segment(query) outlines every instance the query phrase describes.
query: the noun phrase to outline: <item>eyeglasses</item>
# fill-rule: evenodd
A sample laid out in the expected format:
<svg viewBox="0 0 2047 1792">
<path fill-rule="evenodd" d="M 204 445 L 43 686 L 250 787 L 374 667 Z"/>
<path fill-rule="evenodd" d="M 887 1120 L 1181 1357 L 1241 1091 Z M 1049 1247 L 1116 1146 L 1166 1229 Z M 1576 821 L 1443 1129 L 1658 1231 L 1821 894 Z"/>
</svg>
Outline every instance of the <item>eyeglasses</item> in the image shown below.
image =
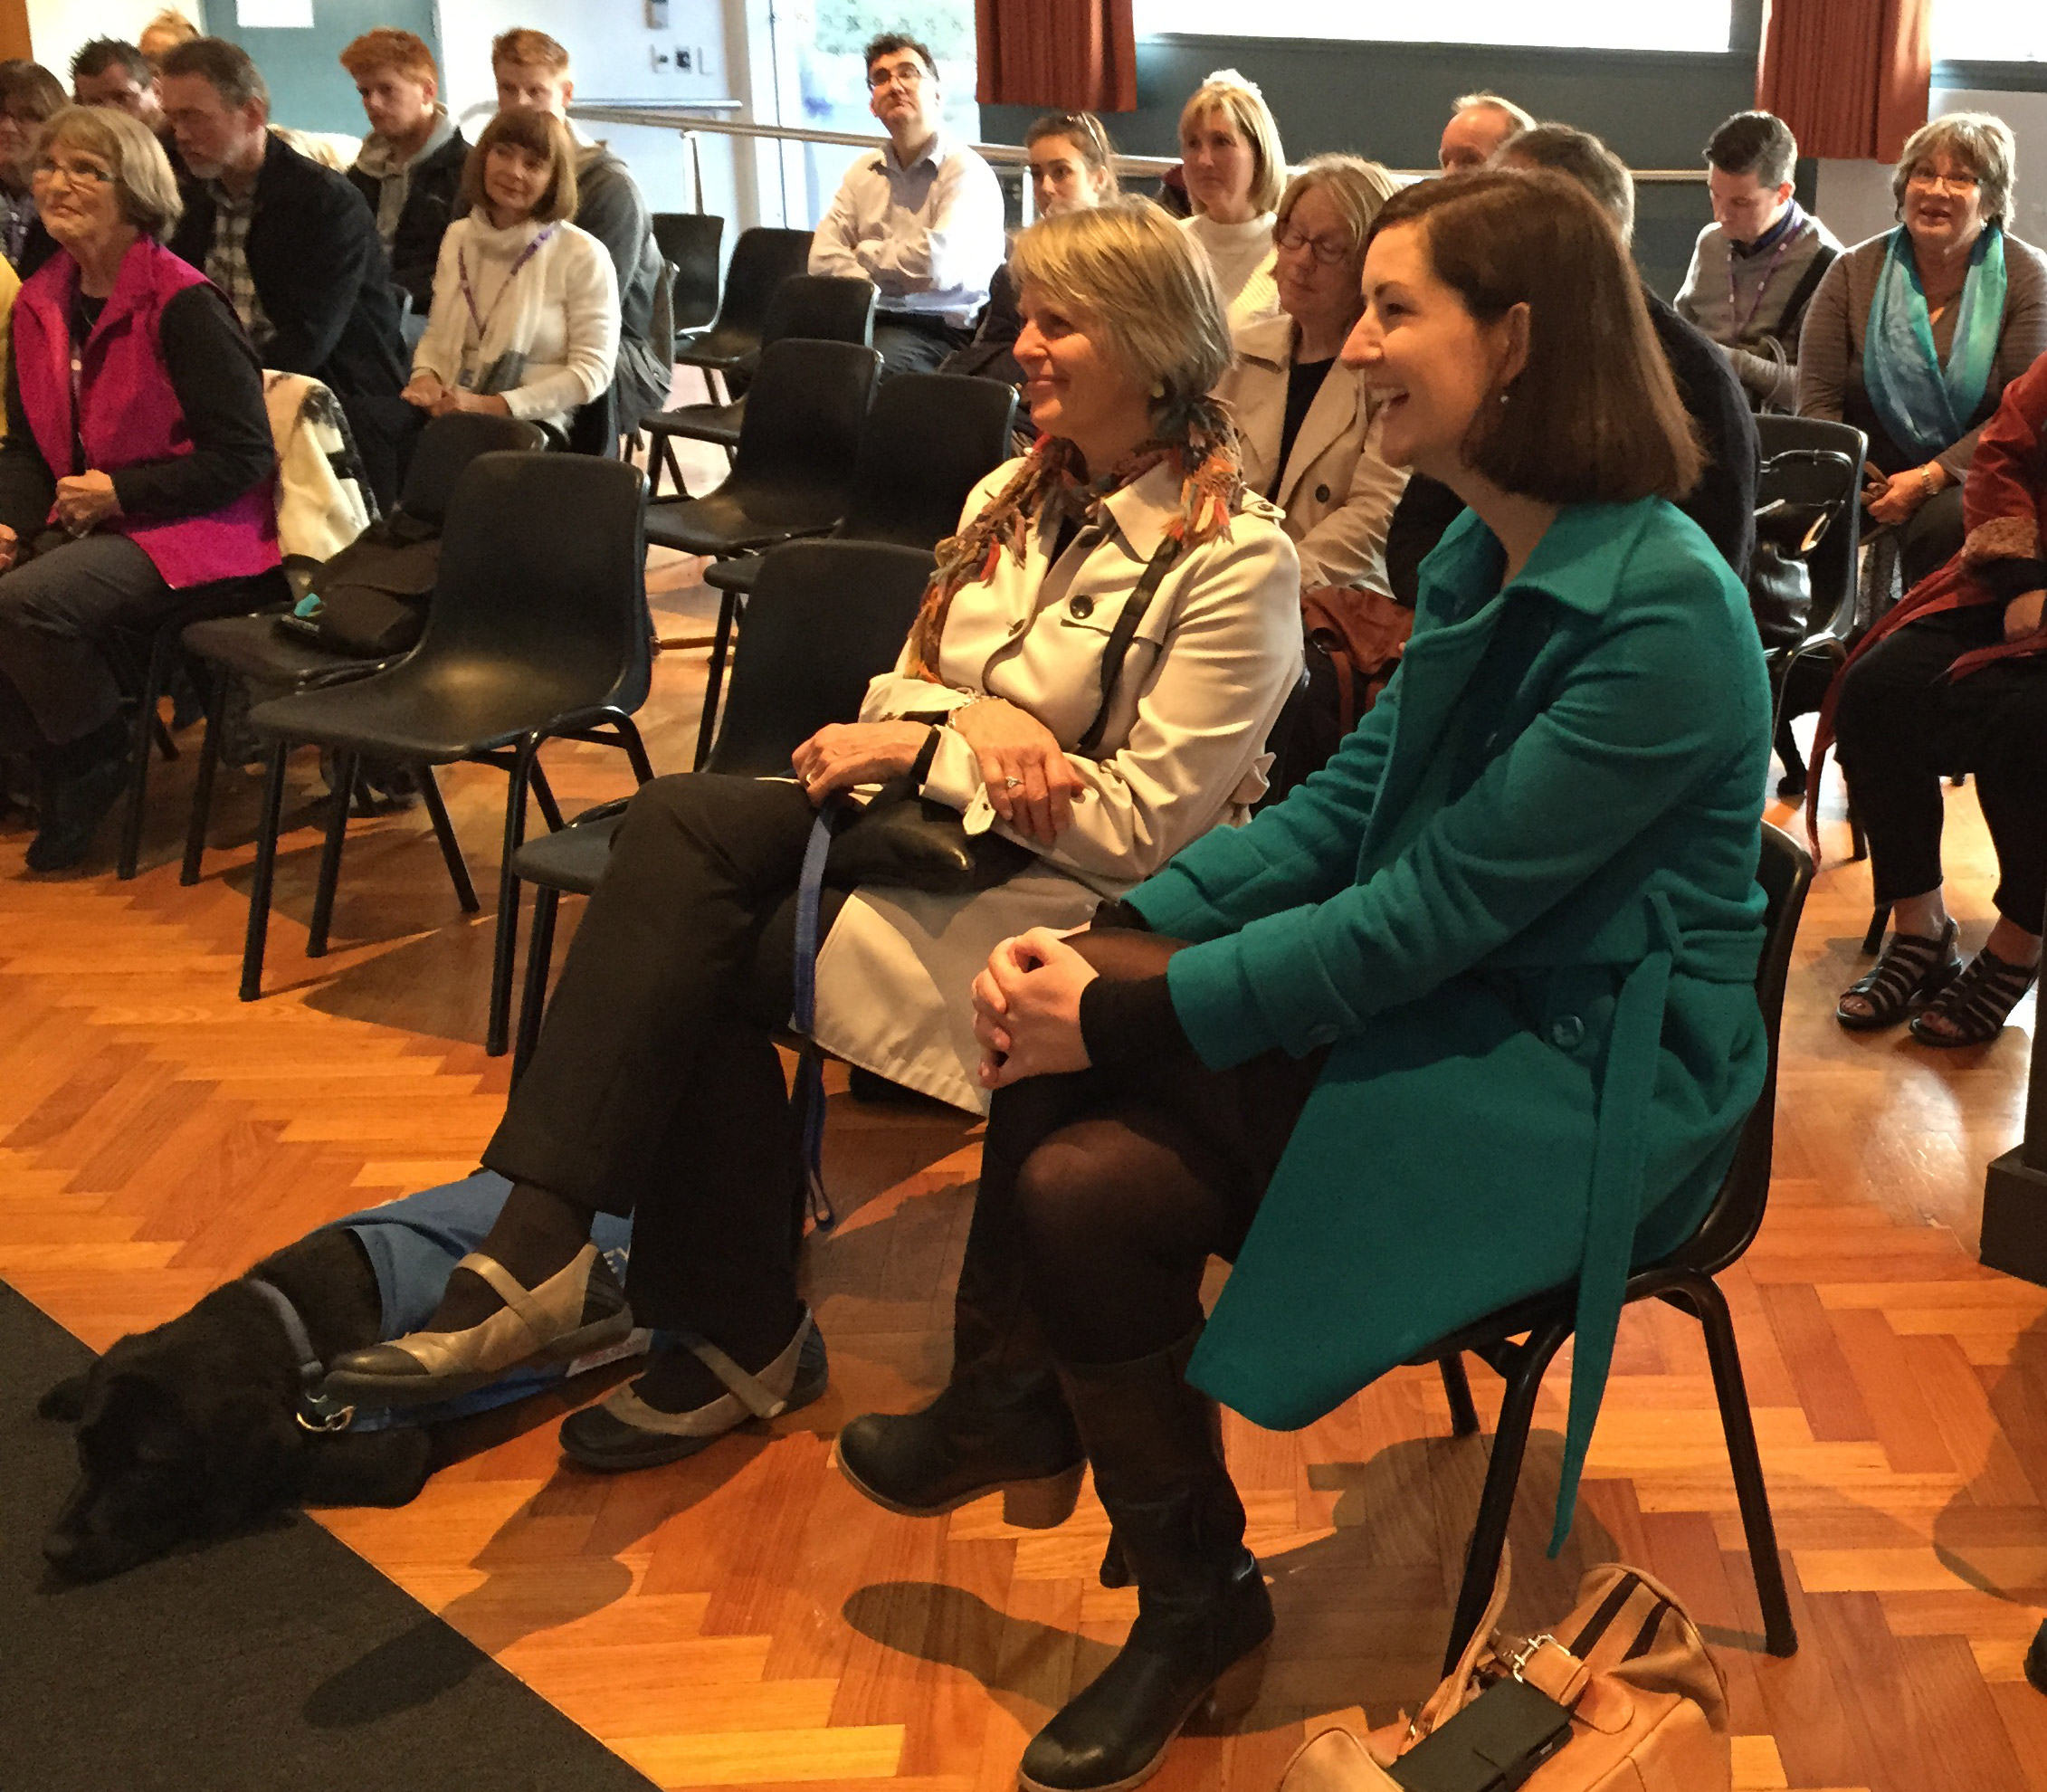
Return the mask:
<svg viewBox="0 0 2047 1792">
<path fill-rule="evenodd" d="M 1912 169 L 1908 176 L 1908 186 L 1927 192 L 1944 190 L 1964 197 L 1976 191 L 1981 182 L 1975 174 L 1960 173 L 1944 173 L 1923 167 Z"/>
<path fill-rule="evenodd" d="M 870 71 L 867 79 L 870 89 L 878 91 L 898 82 L 907 87 L 914 87 L 920 84 L 925 78 L 925 71 L 915 62 L 906 62 L 893 67 L 877 68 Z"/>
<path fill-rule="evenodd" d="M 1275 248 L 1293 253 L 1304 248 L 1311 250 L 1314 259 L 1324 266 L 1338 265 L 1351 258 L 1355 252 L 1353 245 L 1347 242 L 1324 238 L 1311 237 L 1290 225 L 1275 227 L 1273 237 Z"/>
<path fill-rule="evenodd" d="M 63 162 L 45 157 L 37 163 L 33 171 L 36 176 L 47 179 L 62 175 L 71 184 L 98 187 L 109 184 L 115 178 L 110 171 L 95 164 L 81 162 Z"/>
</svg>

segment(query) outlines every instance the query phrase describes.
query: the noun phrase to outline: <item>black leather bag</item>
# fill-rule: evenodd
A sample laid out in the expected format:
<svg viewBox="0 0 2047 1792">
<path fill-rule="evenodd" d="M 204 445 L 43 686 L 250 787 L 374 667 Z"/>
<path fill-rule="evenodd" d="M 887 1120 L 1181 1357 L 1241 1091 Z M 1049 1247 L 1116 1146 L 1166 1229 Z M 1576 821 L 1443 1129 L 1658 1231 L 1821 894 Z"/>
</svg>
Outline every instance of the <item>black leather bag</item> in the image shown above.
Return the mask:
<svg viewBox="0 0 2047 1792">
<path fill-rule="evenodd" d="M 938 893 L 968 894 L 995 887 L 1036 859 L 1033 850 L 994 831 L 968 836 L 958 813 L 919 794 L 938 742 L 935 730 L 910 772 L 886 784 L 865 806 L 846 815 L 834 831 L 824 864 L 824 882 L 842 891 L 862 886 L 910 888 Z M 1090 758 L 1098 751 L 1128 646 L 1179 547 L 1169 538 L 1152 557 L 1136 589 L 1118 616 L 1102 655 L 1100 706 L 1076 750 Z"/>
<path fill-rule="evenodd" d="M 360 658 L 386 658 L 411 651 L 422 635 L 437 575 L 441 540 L 439 529 L 399 512 L 377 522 L 326 563 L 314 577 L 308 598 L 281 624 L 331 652 Z"/>
<path fill-rule="evenodd" d="M 1756 511 L 1757 540 L 1748 579 L 1752 610 L 1765 649 L 1796 647 L 1809 633 L 1812 592 L 1807 558 L 1825 533 L 1833 513 L 1831 505 L 1777 501 Z"/>
</svg>

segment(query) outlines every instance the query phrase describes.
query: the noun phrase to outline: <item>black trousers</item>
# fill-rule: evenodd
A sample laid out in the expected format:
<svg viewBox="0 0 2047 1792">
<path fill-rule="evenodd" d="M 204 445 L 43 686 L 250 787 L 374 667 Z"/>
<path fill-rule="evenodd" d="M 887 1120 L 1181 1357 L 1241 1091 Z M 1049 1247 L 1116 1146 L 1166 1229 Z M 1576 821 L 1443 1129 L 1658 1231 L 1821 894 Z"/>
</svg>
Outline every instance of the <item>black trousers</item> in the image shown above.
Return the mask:
<svg viewBox="0 0 2047 1792">
<path fill-rule="evenodd" d="M 977 1359 L 1019 1368 L 1046 1356 L 1085 1365 L 1128 1361 L 1168 1348 L 1201 1321 L 1200 1289 L 1209 1256 L 1235 1258 L 1328 1053 L 1294 1059 L 1275 1051 L 1224 1072 L 1209 1071 L 1185 1050 L 1137 1063 L 1031 1079 L 995 1094 L 985 1141 L 982 1177 L 959 1288 L 955 1371 Z M 1074 940 L 1105 977 L 1151 975 L 1179 942 L 1105 929 Z"/>
<path fill-rule="evenodd" d="M 1843 683 L 1834 720 L 1838 753 L 1870 845 L 1876 900 L 1880 904 L 1928 892 L 1941 883 L 1942 777 L 1966 772 L 1976 777 L 1979 803 L 1999 859 L 2000 882 L 1993 900 L 1999 913 L 2030 933 L 2040 932 L 2047 908 L 2047 664 L 2035 658 L 1994 662 L 1954 682 L 1944 675 L 1959 654 L 2002 641 L 2002 605 L 1987 604 L 1928 616 L 1902 626 L 1856 663 Z"/>
<path fill-rule="evenodd" d="M 636 794 L 566 960 L 533 1057 L 483 1158 L 486 1167 L 595 1210 L 635 1216 L 627 1294 L 641 1324 L 696 1329 L 728 1349 L 786 1337 L 796 1310 L 795 1272 L 805 1193 L 799 1147 L 774 1033 L 787 1023 L 792 1004 L 795 889 L 814 812 L 795 785 L 690 773 L 655 780 Z M 824 927 L 843 901 L 826 891 Z"/>
<path fill-rule="evenodd" d="M 119 715 L 122 691 L 107 652 L 119 631 L 148 631 L 176 610 L 180 601 L 140 547 L 119 534 L 95 533 L 56 546 L 0 577 L 0 673 L 14 689 L 45 746 L 62 746 L 94 732 Z"/>
<path fill-rule="evenodd" d="M 1943 490 L 1920 506 L 1897 530 L 1902 587 L 1907 591 L 1937 570 L 1962 548 L 1966 533 L 1962 486 L 1955 485 Z M 1864 513 L 1864 532 L 1872 526 Z"/>
</svg>

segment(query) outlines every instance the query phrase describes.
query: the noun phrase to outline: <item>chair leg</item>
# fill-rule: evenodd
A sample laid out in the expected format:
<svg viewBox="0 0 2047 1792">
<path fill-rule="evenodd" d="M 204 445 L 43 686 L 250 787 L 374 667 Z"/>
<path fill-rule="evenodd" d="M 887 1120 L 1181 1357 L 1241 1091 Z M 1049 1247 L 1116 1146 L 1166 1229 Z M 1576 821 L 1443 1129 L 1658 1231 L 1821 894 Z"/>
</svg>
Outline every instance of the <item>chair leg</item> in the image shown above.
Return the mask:
<svg viewBox="0 0 2047 1792">
<path fill-rule="evenodd" d="M 716 729 L 724 670 L 737 611 L 737 593 L 723 590 L 708 672 L 706 692 L 692 769 L 700 769 L 708 758 Z"/>
<path fill-rule="evenodd" d="M 159 715 L 153 715 L 153 737 L 157 749 L 166 763 L 176 760 L 180 756 L 175 739 Z"/>
<path fill-rule="evenodd" d="M 536 755 L 530 766 L 529 781 L 532 796 L 551 832 L 559 832 L 564 825 L 562 815 L 542 767 Z"/>
<path fill-rule="evenodd" d="M 1892 914 L 1890 905 L 1879 903 L 1872 908 L 1871 917 L 1861 945 L 1862 956 L 1872 957 L 1880 949 Z"/>
<path fill-rule="evenodd" d="M 319 958 L 326 955 L 348 815 L 359 765 L 359 755 L 338 750 L 333 757 L 334 788 L 331 796 L 306 951 L 308 958 Z"/>
<path fill-rule="evenodd" d="M 165 680 L 167 652 L 166 643 L 160 639 L 152 642 L 144 678 L 139 707 L 131 740 L 129 788 L 123 819 L 117 865 L 118 876 L 123 881 L 134 879 L 138 871 L 152 744 L 160 739 L 167 759 L 177 756 L 157 713 L 157 703 Z"/>
<path fill-rule="evenodd" d="M 659 477 L 662 469 L 664 465 L 670 476 L 674 496 L 680 499 L 688 499 L 689 494 L 675 451 L 672 438 L 664 434 L 660 438 L 659 456 L 652 456 L 654 476 L 650 492 L 650 500 L 659 496 Z"/>
<path fill-rule="evenodd" d="M 209 691 L 180 880 L 181 886 L 193 886 L 200 882 L 220 754 L 224 745 L 224 718 L 231 681 L 225 671 L 215 666 L 212 688 Z"/>
<path fill-rule="evenodd" d="M 536 1047 L 545 1008 L 559 891 L 545 885 L 537 887 L 524 983 L 515 1043 L 511 1082 L 515 1089 Z"/>
<path fill-rule="evenodd" d="M 512 863 L 523 841 L 528 785 L 536 771 L 537 747 L 529 740 L 522 742 L 515 753 L 508 796 L 499 889 L 495 947 L 487 1024 L 486 1050 L 490 1056 L 502 1056 L 508 1049 L 510 1001 L 518 928 L 519 882 Z"/>
<path fill-rule="evenodd" d="M 279 741 L 269 748 L 262 815 L 260 818 L 239 996 L 243 1002 L 253 1002 L 261 996 L 261 986 L 285 782 L 287 747 Z"/>
<path fill-rule="evenodd" d="M 478 913 L 481 904 L 432 767 L 424 763 L 415 767 L 422 795 L 462 910 L 466 913 Z"/>
<path fill-rule="evenodd" d="M 1461 1353 L 1440 1358 L 1439 1367 L 1448 1401 L 1453 1435 L 1461 1437 L 1478 1435 L 1481 1427 Z"/>
<path fill-rule="evenodd" d="M 636 724 L 630 717 L 620 715 L 614 718 L 614 723 L 638 783 L 643 785 L 652 780 L 654 776 L 650 758 Z"/>
<path fill-rule="evenodd" d="M 1725 1296 L 1710 1278 L 1699 1275 L 1682 1284 L 1704 1332 L 1769 1653 L 1781 1658 L 1796 1653 L 1797 1641 L 1736 1338 Z"/>
<path fill-rule="evenodd" d="M 1451 1673 L 1478 1625 L 1491 1596 L 1507 1539 L 1513 1503 L 1541 1381 L 1551 1358 L 1569 1334 L 1569 1322 L 1558 1320 L 1531 1334 L 1509 1367 L 1505 1394 L 1452 1626 L 1443 1673 Z"/>
</svg>

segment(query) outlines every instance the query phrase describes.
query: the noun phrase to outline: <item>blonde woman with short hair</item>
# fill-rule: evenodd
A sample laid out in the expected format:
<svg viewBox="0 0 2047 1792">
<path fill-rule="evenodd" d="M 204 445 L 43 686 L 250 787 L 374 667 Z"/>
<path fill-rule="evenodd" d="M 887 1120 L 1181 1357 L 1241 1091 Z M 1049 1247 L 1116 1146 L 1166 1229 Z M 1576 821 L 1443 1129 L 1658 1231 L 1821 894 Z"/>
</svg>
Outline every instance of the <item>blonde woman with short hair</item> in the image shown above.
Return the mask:
<svg viewBox="0 0 2047 1792">
<path fill-rule="evenodd" d="M 1232 330 L 1279 310 L 1271 230 L 1288 173 L 1277 124 L 1259 89 L 1233 68 L 1214 72 L 1187 100 L 1178 123 L 1184 172 L 1192 214 L 1179 225 L 1203 245 L 1212 263 Z"/>
</svg>

